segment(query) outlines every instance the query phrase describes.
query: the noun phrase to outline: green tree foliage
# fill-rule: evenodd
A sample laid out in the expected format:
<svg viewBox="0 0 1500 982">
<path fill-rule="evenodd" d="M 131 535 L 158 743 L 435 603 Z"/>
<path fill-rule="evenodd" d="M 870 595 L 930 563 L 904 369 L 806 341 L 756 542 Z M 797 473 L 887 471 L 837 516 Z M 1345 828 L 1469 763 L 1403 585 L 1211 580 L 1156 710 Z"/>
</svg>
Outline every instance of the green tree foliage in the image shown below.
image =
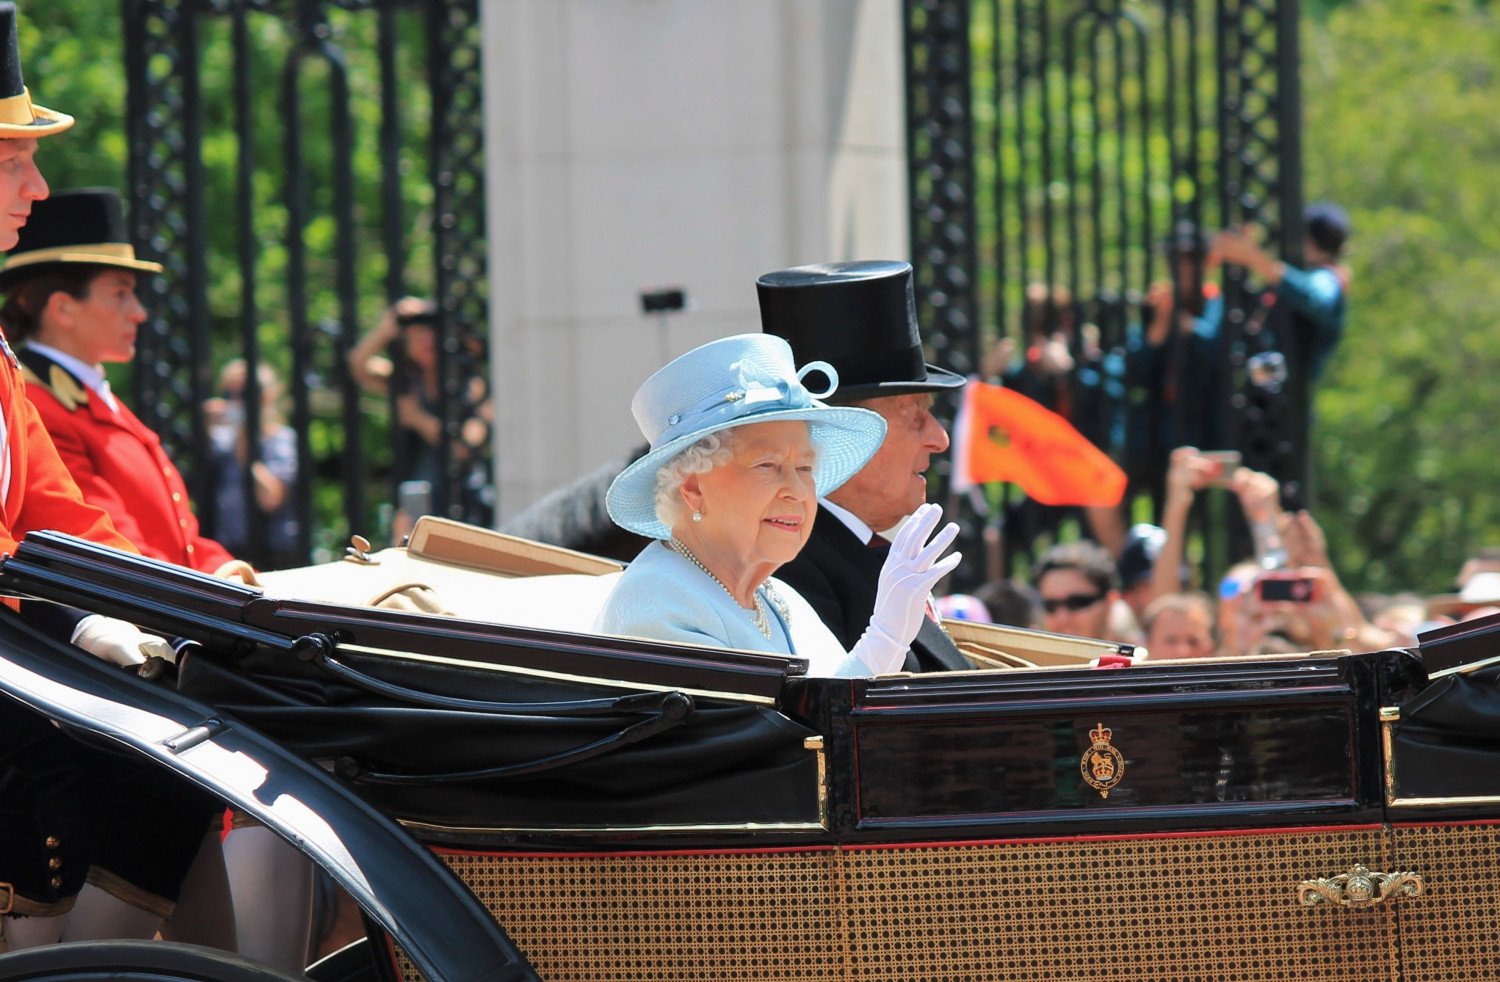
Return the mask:
<svg viewBox="0 0 1500 982">
<path fill-rule="evenodd" d="M 33 98 L 41 104 L 77 117 L 78 123 L 69 133 L 44 141 L 37 159 L 53 188 L 101 186 L 124 187 L 126 151 L 124 119 L 126 96 L 119 16 L 100 16 L 99 4 L 79 0 L 56 0 L 47 4 L 21 3 L 18 32 L 24 75 Z"/>
<path fill-rule="evenodd" d="M 1306 184 L 1309 200 L 1328 198 L 1347 205 L 1354 227 L 1350 324 L 1331 373 L 1318 395 L 1314 435 L 1317 507 L 1339 567 L 1351 584 L 1366 589 L 1441 590 L 1448 586 L 1465 556 L 1483 544 L 1500 543 L 1500 456 L 1495 453 L 1495 421 L 1500 418 L 1500 328 L 1500 279 L 1494 272 L 1500 249 L 1500 184 L 1492 175 L 1500 154 L 1500 10 L 1474 0 L 1355 0 L 1304 26 Z"/>
</svg>

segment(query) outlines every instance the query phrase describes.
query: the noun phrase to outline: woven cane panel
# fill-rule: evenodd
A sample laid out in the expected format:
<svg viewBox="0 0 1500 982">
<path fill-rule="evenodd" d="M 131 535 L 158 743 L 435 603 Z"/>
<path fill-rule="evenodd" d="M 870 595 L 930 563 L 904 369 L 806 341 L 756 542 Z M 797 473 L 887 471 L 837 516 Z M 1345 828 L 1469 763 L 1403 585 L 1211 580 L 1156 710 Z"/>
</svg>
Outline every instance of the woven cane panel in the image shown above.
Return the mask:
<svg viewBox="0 0 1500 982">
<path fill-rule="evenodd" d="M 445 861 L 467 882 L 548 982 L 619 980 L 804 980 L 844 978 L 842 933 L 833 878 L 837 855 L 830 851 L 691 856 L 555 858 L 444 856 Z"/>
<path fill-rule="evenodd" d="M 870 982 L 928 980 L 1134 980 L 1244 982 L 1290 982 L 1301 979 L 1388 980 L 1397 978 L 1394 909 L 1304 908 L 1295 892 L 1303 879 L 1338 875 L 1356 863 L 1391 870 L 1390 843 L 1379 830 L 1158 838 L 695 856 L 443 857 L 487 905 L 546 980 L 772 980 L 843 979 Z"/>
<path fill-rule="evenodd" d="M 1500 975 L 1500 892 L 1496 875 L 1500 862 L 1500 826 L 1436 826 L 1394 829 L 1397 862 L 1401 870 L 1418 872 L 1426 886 L 1423 896 L 1401 901 L 1399 915 L 1404 979 L 1410 982 L 1493 979 Z"/>
<path fill-rule="evenodd" d="M 845 857 L 850 896 L 851 980 L 1214 980 L 1218 982 L 1285 982 L 1300 979 L 1382 980 L 1395 978 L 1392 917 L 1386 910 L 1304 909 L 1296 899 L 1300 880 L 1345 872 L 1353 862 L 1383 863 L 1388 852 L 1379 831 L 1209 836 L 849 852 Z"/>
</svg>

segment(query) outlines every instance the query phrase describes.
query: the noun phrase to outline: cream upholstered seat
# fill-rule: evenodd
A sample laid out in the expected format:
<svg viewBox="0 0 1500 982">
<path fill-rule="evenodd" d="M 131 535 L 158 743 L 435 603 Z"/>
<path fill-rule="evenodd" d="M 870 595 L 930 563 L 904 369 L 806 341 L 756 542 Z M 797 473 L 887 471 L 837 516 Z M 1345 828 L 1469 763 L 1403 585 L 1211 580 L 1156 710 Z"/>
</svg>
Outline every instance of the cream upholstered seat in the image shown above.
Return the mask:
<svg viewBox="0 0 1500 982">
<path fill-rule="evenodd" d="M 355 552 L 338 562 L 260 574 L 260 583 L 268 596 L 450 615 L 468 620 L 587 633 L 623 568 L 619 563 L 441 519 L 425 517 L 418 522 L 408 546 L 371 553 Z"/>
</svg>

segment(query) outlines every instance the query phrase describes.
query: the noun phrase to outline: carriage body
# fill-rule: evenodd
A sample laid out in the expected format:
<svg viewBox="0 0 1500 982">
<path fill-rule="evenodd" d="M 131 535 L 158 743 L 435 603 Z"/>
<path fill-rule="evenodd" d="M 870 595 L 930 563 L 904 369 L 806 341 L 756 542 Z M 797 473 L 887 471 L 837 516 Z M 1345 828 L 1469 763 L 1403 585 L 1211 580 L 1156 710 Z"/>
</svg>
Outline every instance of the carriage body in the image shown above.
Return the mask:
<svg viewBox="0 0 1500 982">
<path fill-rule="evenodd" d="M 579 622 L 607 569 L 510 577 L 464 568 L 475 604 L 464 617 L 274 596 L 276 590 L 308 592 L 308 577 L 250 591 L 54 537 L 28 544 L 0 575 L 10 588 L 104 610 L 199 642 L 180 667 L 180 689 L 224 719 L 227 733 L 262 734 L 318 767 L 300 773 L 392 819 L 434 864 L 419 874 L 425 884 L 449 870 L 500 927 L 483 940 L 521 979 L 1118 979 L 1481 978 L 1493 975 L 1492 930 L 1500 900 L 1481 885 L 1495 874 L 1500 780 L 1487 733 L 1488 625 L 1451 634 L 1424 652 L 1337 653 L 1155 664 L 1098 672 L 1081 664 L 851 680 L 806 678 L 801 660 L 592 635 Z M 397 942 L 387 947 L 392 977 L 463 977 L 431 959 L 457 928 L 376 919 Z M 277 828 L 265 795 L 240 791 L 236 804 Z M 471 613 L 510 603 L 528 613 L 483 621 Z M 371 884 L 359 899 L 368 912 L 392 887 Z M 370 835 L 362 869 L 392 846 Z M 0 674 L 0 688 L 26 700 L 11 676 Z M 121 690 L 145 690 L 136 680 L 109 678 Z"/>
</svg>

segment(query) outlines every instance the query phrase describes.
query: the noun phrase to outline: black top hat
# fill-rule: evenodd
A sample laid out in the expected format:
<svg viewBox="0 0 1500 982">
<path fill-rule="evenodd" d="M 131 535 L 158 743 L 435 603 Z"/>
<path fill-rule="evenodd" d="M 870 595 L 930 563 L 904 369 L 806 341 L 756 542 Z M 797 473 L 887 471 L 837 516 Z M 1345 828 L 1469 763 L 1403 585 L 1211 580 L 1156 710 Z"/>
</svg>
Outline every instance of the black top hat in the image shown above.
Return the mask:
<svg viewBox="0 0 1500 982">
<path fill-rule="evenodd" d="M 964 377 L 925 363 L 916 317 L 911 265 L 903 261 L 854 261 L 803 266 L 766 273 L 757 282 L 763 331 L 786 339 L 798 364 L 819 359 L 831 363 L 839 375 L 839 386 L 831 401 L 842 402 L 868 398 L 956 389 L 966 384 Z"/>
<path fill-rule="evenodd" d="M 33 104 L 23 80 L 17 34 L 16 18 L 17 14 L 14 3 L 0 1 L 0 138 L 35 138 L 61 132 L 73 125 L 73 117 Z"/>
<path fill-rule="evenodd" d="M 163 269 L 159 263 L 138 260 L 126 233 L 123 204 L 117 191 L 109 188 L 88 188 L 60 192 L 33 204 L 29 221 L 20 230 L 17 245 L 10 251 L 0 272 L 0 292 L 5 292 L 27 276 L 62 265 L 87 265 L 119 268 L 138 272 L 159 273 Z"/>
</svg>

